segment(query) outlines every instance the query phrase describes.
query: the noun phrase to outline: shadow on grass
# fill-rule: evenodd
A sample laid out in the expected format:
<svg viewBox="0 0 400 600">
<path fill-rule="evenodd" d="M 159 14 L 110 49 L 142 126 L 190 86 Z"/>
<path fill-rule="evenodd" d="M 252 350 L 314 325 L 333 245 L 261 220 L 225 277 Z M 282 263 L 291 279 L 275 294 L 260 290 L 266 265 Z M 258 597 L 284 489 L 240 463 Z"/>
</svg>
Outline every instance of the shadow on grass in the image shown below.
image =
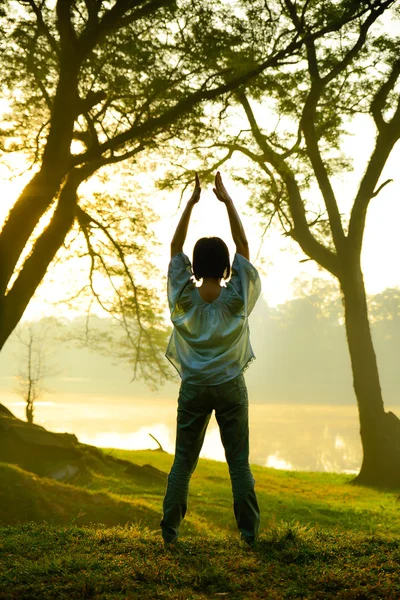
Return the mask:
<svg viewBox="0 0 400 600">
<path fill-rule="evenodd" d="M 78 525 L 103 524 L 108 526 L 121 525 L 128 523 L 141 523 L 152 529 L 159 529 L 160 512 L 152 507 L 143 499 L 121 497 L 111 492 L 88 490 L 71 484 L 67 484 L 44 478 L 23 470 L 15 465 L 0 463 L 0 479 L 2 483 L 0 490 L 0 524 L 15 525 L 28 521 L 45 521 L 50 524 L 64 525 L 73 523 Z"/>
</svg>

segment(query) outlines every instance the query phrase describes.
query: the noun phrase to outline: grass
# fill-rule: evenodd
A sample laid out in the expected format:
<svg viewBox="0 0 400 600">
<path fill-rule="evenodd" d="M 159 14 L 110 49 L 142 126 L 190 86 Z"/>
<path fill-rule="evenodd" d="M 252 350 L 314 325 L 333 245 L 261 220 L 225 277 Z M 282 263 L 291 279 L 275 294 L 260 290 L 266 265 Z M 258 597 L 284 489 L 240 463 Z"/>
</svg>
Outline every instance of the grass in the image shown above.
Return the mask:
<svg viewBox="0 0 400 600">
<path fill-rule="evenodd" d="M 187 599 L 222 598 L 249 600 L 275 598 L 348 598 L 357 599 L 400 598 L 400 505 L 398 493 L 380 491 L 348 484 L 352 477 L 345 475 L 281 471 L 255 466 L 253 470 L 262 517 L 261 535 L 254 549 L 241 547 L 234 520 L 227 464 L 201 459 L 192 480 L 188 514 L 182 529 L 180 541 L 172 548 L 165 548 L 159 532 L 159 524 L 165 480 L 144 474 L 127 475 L 123 464 L 112 467 L 101 462 L 93 463 L 71 484 L 60 483 L 25 471 L 16 466 L 0 463 L 0 598 L 46 599 L 94 598 Z M 108 449 L 104 452 L 140 465 L 150 464 L 167 474 L 173 459 L 171 455 L 152 451 L 128 451 Z"/>
</svg>

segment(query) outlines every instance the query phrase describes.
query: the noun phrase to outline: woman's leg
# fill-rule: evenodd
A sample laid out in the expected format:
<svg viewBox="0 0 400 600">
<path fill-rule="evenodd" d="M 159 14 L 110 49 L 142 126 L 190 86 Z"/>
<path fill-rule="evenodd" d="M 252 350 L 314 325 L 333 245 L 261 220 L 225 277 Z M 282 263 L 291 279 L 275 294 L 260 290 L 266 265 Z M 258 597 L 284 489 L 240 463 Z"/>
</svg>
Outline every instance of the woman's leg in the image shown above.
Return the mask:
<svg viewBox="0 0 400 600">
<path fill-rule="evenodd" d="M 163 505 L 163 518 L 161 522 L 162 534 L 165 541 L 169 543 L 174 541 L 178 536 L 180 525 L 186 513 L 190 478 L 196 467 L 212 411 L 207 387 L 183 384 L 182 383 L 178 400 L 177 428 L 175 458 L 171 471 L 168 477 L 167 487 Z"/>
<path fill-rule="evenodd" d="M 249 464 L 249 438 L 248 415 L 248 400 L 246 384 L 243 375 L 240 375 L 233 380 L 215 387 L 217 394 L 217 399 L 215 408 L 217 421 L 219 425 L 222 443 L 223 443 L 228 464 L 232 486 L 234 505 L 234 512 L 236 520 L 242 539 L 250 543 L 256 539 L 258 532 L 260 520 L 259 508 L 254 488 L 255 481 L 252 475 Z"/>
</svg>

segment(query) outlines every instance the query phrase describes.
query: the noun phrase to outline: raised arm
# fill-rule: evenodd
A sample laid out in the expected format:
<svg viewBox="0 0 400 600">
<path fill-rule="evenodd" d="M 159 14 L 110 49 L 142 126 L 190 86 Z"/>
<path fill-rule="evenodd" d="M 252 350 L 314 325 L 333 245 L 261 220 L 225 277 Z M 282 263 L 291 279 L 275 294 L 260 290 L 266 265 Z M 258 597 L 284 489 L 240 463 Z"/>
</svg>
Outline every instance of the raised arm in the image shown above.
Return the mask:
<svg viewBox="0 0 400 600">
<path fill-rule="evenodd" d="M 218 199 L 225 204 L 227 210 L 230 223 L 233 240 L 236 246 L 237 253 L 243 256 L 248 260 L 250 259 L 248 241 L 241 221 L 232 199 L 231 199 L 222 182 L 220 172 L 217 172 L 215 179 L 215 187 L 213 190 Z"/>
<path fill-rule="evenodd" d="M 195 188 L 192 195 L 187 204 L 183 212 L 174 235 L 171 244 L 171 258 L 176 254 L 183 251 L 183 245 L 185 241 L 186 237 L 191 214 L 194 205 L 199 201 L 200 197 L 201 190 L 199 178 L 196 172 L 195 179 Z"/>
</svg>

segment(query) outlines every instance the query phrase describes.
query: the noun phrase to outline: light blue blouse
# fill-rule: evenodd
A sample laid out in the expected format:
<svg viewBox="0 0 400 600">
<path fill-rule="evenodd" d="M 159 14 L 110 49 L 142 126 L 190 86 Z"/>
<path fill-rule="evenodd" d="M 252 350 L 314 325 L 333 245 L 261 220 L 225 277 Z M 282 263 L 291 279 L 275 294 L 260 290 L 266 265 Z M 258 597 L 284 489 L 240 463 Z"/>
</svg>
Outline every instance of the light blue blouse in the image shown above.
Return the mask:
<svg viewBox="0 0 400 600">
<path fill-rule="evenodd" d="M 236 253 L 232 266 L 232 275 L 226 287 L 222 287 L 219 297 L 211 303 L 203 300 L 195 284 L 190 259 L 183 253 L 177 253 L 171 260 L 169 265 L 167 290 L 173 330 L 166 352 L 166 356 L 177 370 L 184 382 L 202 385 L 216 385 L 231 380 L 242 372 L 255 357 L 250 344 L 248 318 L 261 292 L 261 284 L 259 275 L 255 267 L 241 255 Z"/>
</svg>

